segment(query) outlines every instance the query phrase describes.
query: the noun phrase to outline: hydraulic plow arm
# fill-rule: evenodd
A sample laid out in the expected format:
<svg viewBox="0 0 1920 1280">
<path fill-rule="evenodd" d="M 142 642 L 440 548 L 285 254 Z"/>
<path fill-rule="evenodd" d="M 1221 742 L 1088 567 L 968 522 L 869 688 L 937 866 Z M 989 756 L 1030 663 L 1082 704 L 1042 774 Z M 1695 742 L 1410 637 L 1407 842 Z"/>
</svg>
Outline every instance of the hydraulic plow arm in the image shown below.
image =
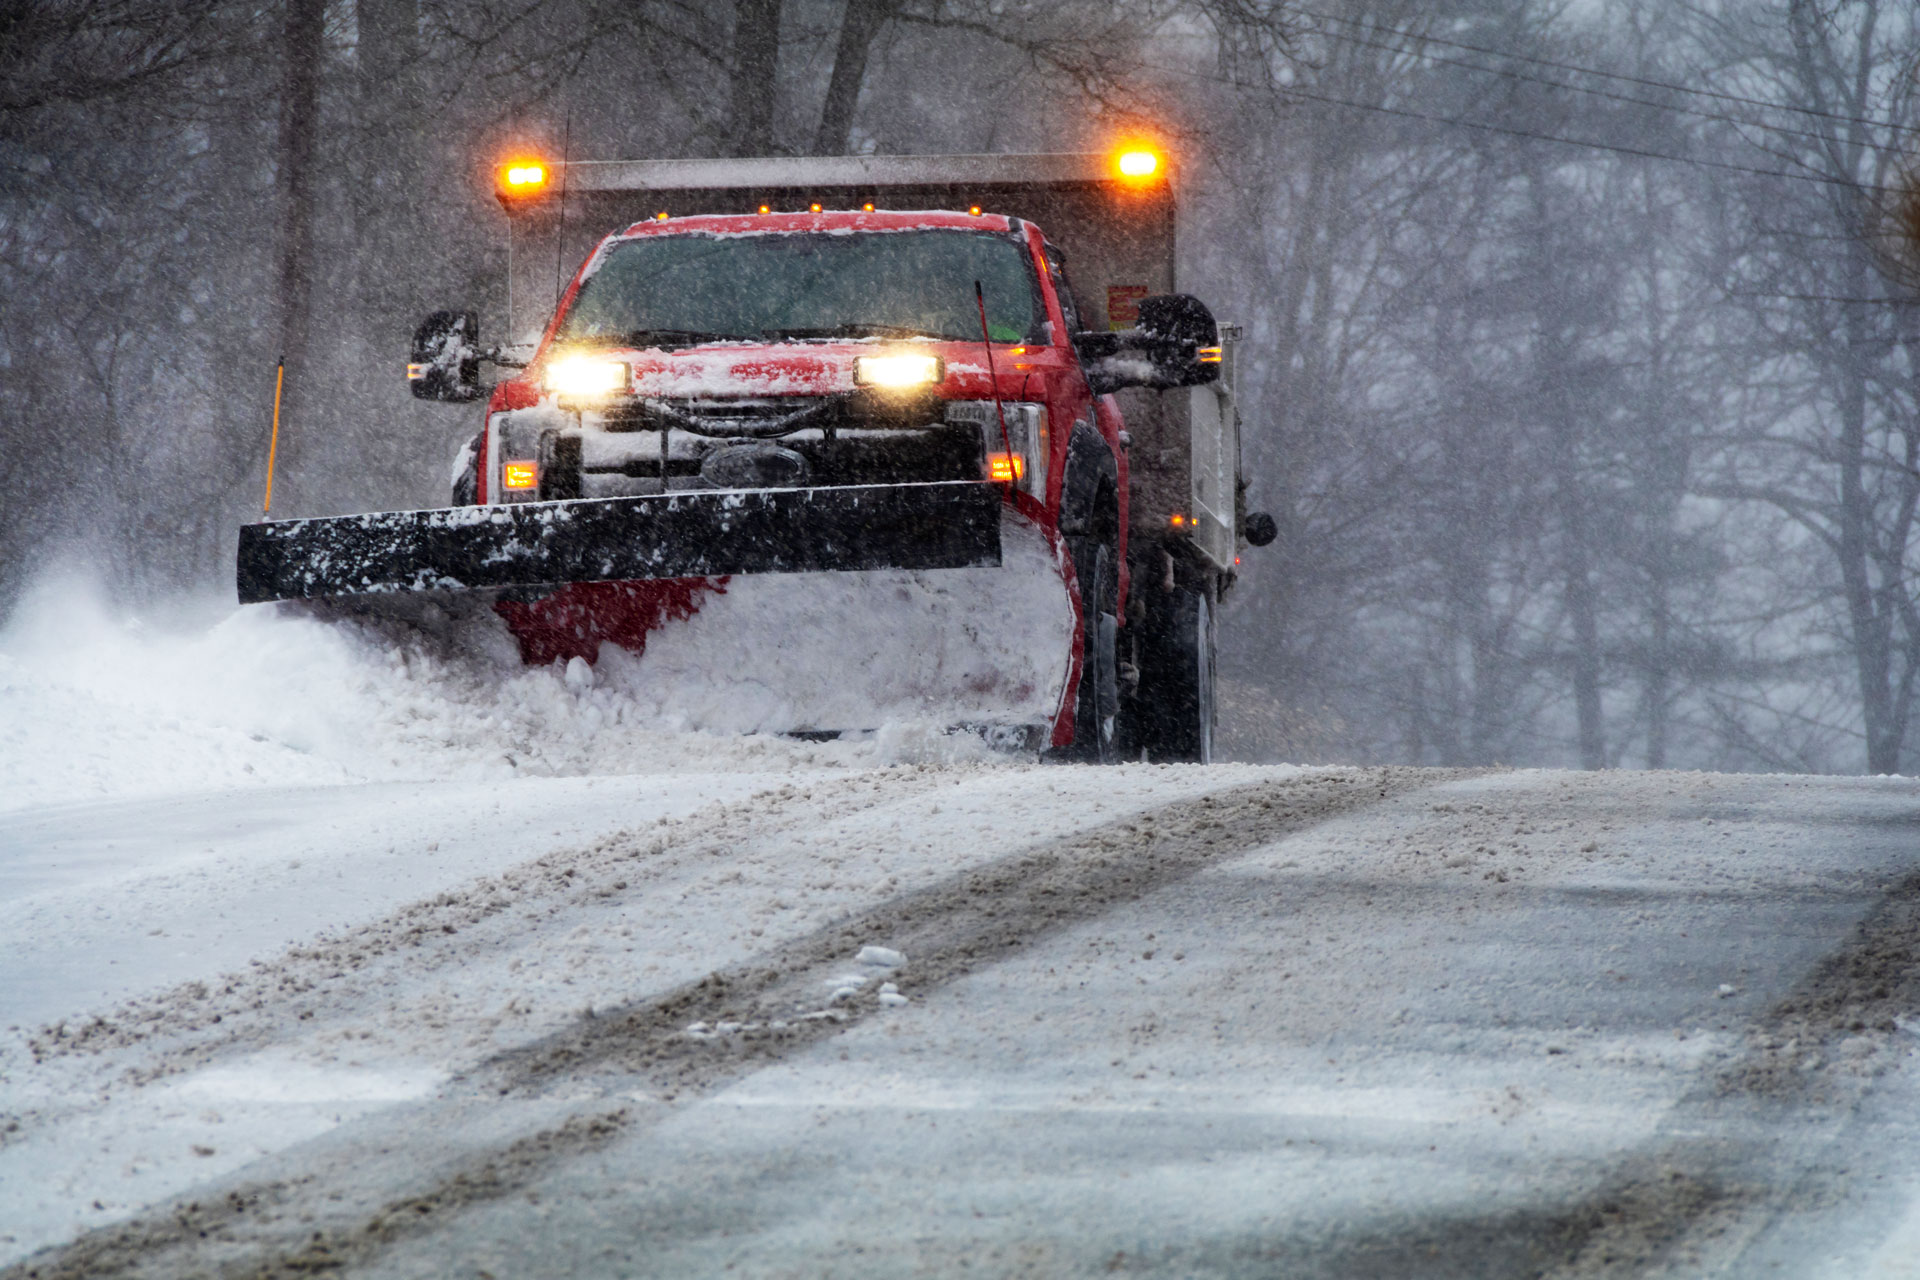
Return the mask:
<svg viewBox="0 0 1920 1280">
<path fill-rule="evenodd" d="M 836 571 L 993 567 L 1001 564 L 1001 490 L 989 483 L 958 482 L 767 490 L 699 491 L 615 498 L 407 511 L 259 523 L 241 527 L 236 586 L 241 603 L 422 591 L 555 586 L 569 583 Z"/>
</svg>

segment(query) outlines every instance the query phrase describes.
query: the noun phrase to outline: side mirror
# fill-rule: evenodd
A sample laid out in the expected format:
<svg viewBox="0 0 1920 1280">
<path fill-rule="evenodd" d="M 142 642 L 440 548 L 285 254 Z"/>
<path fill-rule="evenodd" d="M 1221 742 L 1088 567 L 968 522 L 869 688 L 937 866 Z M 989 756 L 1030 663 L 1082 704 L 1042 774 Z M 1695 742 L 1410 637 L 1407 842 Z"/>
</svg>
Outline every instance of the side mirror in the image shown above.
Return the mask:
<svg viewBox="0 0 1920 1280">
<path fill-rule="evenodd" d="M 1269 513 L 1250 513 L 1244 518 L 1242 532 L 1248 544 L 1254 547 L 1263 547 L 1273 542 L 1277 536 L 1277 523 Z"/>
<path fill-rule="evenodd" d="M 1111 333 L 1086 332 L 1073 335 L 1073 342 L 1095 395 L 1131 387 L 1162 389 L 1199 385 L 1217 381 L 1220 375 L 1219 329 L 1208 307 L 1190 295 L 1171 294 L 1148 297 L 1139 302 L 1137 328 Z"/>
<path fill-rule="evenodd" d="M 428 316 L 414 333 L 407 370 L 409 387 L 416 398 L 450 402 L 470 402 L 486 394 L 479 381 L 479 365 L 485 354 L 479 347 L 478 315 L 470 311 L 438 311 Z"/>
</svg>

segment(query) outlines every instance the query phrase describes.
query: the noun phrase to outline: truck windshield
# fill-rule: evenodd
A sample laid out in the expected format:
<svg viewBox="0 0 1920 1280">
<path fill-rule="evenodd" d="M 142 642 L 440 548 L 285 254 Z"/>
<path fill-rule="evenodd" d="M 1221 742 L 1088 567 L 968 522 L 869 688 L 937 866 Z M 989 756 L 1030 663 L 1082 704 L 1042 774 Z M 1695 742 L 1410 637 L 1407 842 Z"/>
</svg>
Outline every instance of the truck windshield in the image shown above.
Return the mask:
<svg viewBox="0 0 1920 1280">
<path fill-rule="evenodd" d="M 781 341 L 874 337 L 979 340 L 981 327 L 973 287 L 978 280 L 984 289 L 989 333 L 996 342 L 1039 342 L 1045 316 L 1026 247 L 1008 234 L 929 229 L 893 232 L 812 232 L 717 236 L 695 233 L 638 236 L 615 245 L 595 273 L 584 282 L 557 333 L 566 342 L 678 347 L 719 340 Z"/>
</svg>

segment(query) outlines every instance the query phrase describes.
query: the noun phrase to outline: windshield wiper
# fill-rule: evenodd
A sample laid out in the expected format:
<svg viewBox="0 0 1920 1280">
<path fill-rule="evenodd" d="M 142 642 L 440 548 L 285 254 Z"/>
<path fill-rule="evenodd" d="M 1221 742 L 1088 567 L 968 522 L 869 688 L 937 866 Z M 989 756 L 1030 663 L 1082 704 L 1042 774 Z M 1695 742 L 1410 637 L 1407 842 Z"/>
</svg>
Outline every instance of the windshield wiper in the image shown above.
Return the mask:
<svg viewBox="0 0 1920 1280">
<path fill-rule="evenodd" d="M 942 340 L 957 340 L 950 335 L 931 333 L 920 327 L 860 322 L 850 322 L 834 326 L 815 328 L 778 328 L 762 330 L 763 335 L 772 338 L 807 340 L 820 340 L 874 336 Z"/>
</svg>

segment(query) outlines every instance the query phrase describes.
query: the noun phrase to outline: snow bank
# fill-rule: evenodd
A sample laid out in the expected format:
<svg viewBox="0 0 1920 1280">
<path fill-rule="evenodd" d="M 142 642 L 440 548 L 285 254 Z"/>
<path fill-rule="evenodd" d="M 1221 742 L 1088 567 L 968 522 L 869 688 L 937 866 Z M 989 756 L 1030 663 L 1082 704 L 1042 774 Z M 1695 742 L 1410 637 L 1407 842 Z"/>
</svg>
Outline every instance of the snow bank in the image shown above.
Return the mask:
<svg viewBox="0 0 1920 1280">
<path fill-rule="evenodd" d="M 486 610 L 431 628 L 316 617 L 267 605 L 233 610 L 194 627 L 163 627 L 115 612 L 89 583 L 69 576 L 40 583 L 0 630 L 0 812 L 57 804 L 237 787 L 355 782 L 856 766 L 981 756 L 979 743 L 910 725 L 894 725 L 861 741 L 810 743 L 776 737 L 709 734 L 653 682 L 624 678 L 621 663 L 603 663 L 601 672 L 524 667 L 503 624 Z M 698 674 L 674 663 L 679 679 Z"/>
</svg>

